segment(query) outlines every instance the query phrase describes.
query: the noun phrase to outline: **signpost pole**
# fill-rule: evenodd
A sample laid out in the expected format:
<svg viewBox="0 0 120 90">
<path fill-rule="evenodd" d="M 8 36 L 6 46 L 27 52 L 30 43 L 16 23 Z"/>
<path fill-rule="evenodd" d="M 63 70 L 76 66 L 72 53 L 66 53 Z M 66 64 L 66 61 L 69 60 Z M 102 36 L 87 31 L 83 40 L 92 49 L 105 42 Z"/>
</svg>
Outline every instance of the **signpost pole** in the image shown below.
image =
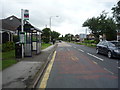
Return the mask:
<svg viewBox="0 0 120 90">
<path fill-rule="evenodd" d="M 24 32 L 23 27 L 24 29 L 23 25 L 24 27 L 24 19 L 23 14 L 24 16 L 24 11 L 25 10 L 21 9 L 21 32 Z M 24 44 L 22 42 L 22 58 L 24 58 Z"/>
</svg>

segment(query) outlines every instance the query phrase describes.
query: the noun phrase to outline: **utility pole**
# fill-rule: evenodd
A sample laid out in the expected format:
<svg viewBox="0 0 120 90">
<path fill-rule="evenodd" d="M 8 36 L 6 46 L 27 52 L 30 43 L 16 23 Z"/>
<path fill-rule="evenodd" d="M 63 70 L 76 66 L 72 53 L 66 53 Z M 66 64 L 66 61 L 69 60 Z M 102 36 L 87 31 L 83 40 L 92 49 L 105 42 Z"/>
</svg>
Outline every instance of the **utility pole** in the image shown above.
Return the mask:
<svg viewBox="0 0 120 90">
<path fill-rule="evenodd" d="M 24 11 L 25 10 L 21 9 L 21 32 L 24 32 L 23 28 L 24 30 L 23 26 L 24 28 L 24 16 L 23 18 Z M 22 42 L 22 58 L 24 58 L 24 44 Z"/>
</svg>

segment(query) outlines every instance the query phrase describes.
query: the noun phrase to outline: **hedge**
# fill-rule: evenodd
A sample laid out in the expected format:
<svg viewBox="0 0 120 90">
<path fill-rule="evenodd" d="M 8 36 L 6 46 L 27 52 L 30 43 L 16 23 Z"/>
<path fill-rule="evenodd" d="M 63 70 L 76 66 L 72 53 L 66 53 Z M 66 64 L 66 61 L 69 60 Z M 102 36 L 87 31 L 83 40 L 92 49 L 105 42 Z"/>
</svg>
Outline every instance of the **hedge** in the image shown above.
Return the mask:
<svg viewBox="0 0 120 90">
<path fill-rule="evenodd" d="M 15 49 L 15 45 L 14 42 L 7 42 L 3 44 L 2 45 L 2 52 L 11 51 L 9 50 L 14 50 Z"/>
</svg>

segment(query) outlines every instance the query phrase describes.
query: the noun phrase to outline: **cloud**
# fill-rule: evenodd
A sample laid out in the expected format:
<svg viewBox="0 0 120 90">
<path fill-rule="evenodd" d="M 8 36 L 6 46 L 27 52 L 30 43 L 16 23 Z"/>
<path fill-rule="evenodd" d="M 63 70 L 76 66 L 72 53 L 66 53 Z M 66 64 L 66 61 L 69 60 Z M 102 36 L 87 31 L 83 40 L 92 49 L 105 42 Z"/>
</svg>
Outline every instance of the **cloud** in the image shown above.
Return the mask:
<svg viewBox="0 0 120 90">
<path fill-rule="evenodd" d="M 98 16 L 103 10 L 105 10 L 109 12 L 111 12 L 111 8 L 116 4 L 118 0 L 4 0 L 3 2 L 2 0 L 3 8 L 3 16 L 1 17 L 0 18 L 5 18 L 9 16 L 14 15 L 18 17 L 21 17 L 21 9 L 28 9 L 30 13 L 30 20 L 29 20 L 32 24 L 41 29 L 43 29 L 46 25 L 49 26 L 50 18 L 50 16 L 54 16 L 58 15 L 59 16 L 58 18 L 54 17 L 52 19 L 52 29 L 58 31 L 63 34 L 70 33 L 74 34 L 78 33 L 83 33 L 85 30 L 86 29 L 82 27 L 82 23 L 83 24 L 85 20 L 94 16 Z"/>
</svg>

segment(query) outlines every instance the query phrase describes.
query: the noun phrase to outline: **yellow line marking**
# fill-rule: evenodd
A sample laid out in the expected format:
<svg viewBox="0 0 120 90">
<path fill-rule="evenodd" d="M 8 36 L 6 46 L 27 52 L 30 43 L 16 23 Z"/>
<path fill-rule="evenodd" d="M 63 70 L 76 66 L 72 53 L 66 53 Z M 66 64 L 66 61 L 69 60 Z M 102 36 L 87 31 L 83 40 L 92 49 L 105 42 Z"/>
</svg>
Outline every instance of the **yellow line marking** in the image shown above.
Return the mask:
<svg viewBox="0 0 120 90">
<path fill-rule="evenodd" d="M 39 88 L 46 88 L 48 79 L 53 65 L 55 59 L 56 53 L 56 51 L 55 51 L 51 60 L 46 70 L 42 80 L 40 84 Z"/>
<path fill-rule="evenodd" d="M 93 61 L 93 63 L 98 64 L 97 62 Z"/>
<path fill-rule="evenodd" d="M 74 61 L 80 60 L 78 58 L 73 56 L 73 57 L 70 58 Z"/>
</svg>

